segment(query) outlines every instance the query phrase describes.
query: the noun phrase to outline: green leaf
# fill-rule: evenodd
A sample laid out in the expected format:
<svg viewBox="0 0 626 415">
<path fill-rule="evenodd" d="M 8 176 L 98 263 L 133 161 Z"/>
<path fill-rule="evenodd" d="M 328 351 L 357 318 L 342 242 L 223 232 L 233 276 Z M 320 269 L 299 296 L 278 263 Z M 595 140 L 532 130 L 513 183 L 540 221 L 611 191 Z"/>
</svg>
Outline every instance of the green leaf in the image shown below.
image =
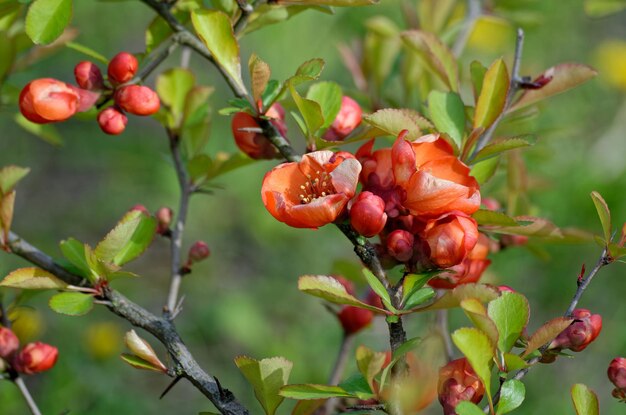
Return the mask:
<svg viewBox="0 0 626 415">
<path fill-rule="evenodd" d="M 626 0 L 585 0 L 584 7 L 586 13 L 591 17 L 597 17 L 595 18 L 604 17 L 613 14 L 618 13 L 626 8 Z"/>
<path fill-rule="evenodd" d="M 402 302 L 403 308 L 407 308 L 406 306 L 407 300 L 411 297 L 418 291 L 423 288 L 426 283 L 432 278 L 436 276 L 440 272 L 427 272 L 429 273 L 415 274 L 409 274 L 405 275 L 402 285 L 403 298 Z"/>
<path fill-rule="evenodd" d="M 183 68 L 174 68 L 160 74 L 157 78 L 156 83 L 156 90 L 162 103 L 168 110 L 168 124 L 169 128 L 176 129 L 180 127 L 182 122 L 187 96 L 187 94 L 191 91 L 195 84 L 195 77 L 191 71 Z"/>
<path fill-rule="evenodd" d="M 26 18 L 26 33 L 35 44 L 50 44 L 62 34 L 65 28 L 70 22 L 72 15 L 72 0 L 35 0 L 29 8 Z"/>
<path fill-rule="evenodd" d="M 60 146 L 63 144 L 63 140 L 59 133 L 54 125 L 48 124 L 37 124 L 32 122 L 28 120 L 20 113 L 16 114 L 14 119 L 17 124 L 26 131 L 32 134 L 46 142 L 55 146 Z"/>
<path fill-rule="evenodd" d="M 245 356 L 240 356 L 235 359 L 236 365 L 254 388 L 256 398 L 261 404 L 264 410 L 267 415 L 274 415 L 278 407 L 284 399 L 279 393 L 280 389 L 287 384 L 293 363 L 281 357 L 263 359 L 259 361 Z"/>
<path fill-rule="evenodd" d="M 203 154 L 210 134 L 212 110 L 207 100 L 214 91 L 214 88 L 206 86 L 196 86 L 187 93 L 185 101 L 182 125 L 182 139 L 181 144 L 186 158 L 190 159 L 199 154 Z"/>
<path fill-rule="evenodd" d="M 450 50 L 435 34 L 423 31 L 415 30 L 402 33 L 402 38 L 405 44 L 422 57 L 430 70 L 441 78 L 442 81 L 454 92 L 458 92 L 459 84 L 458 64 L 454 56 Z"/>
<path fill-rule="evenodd" d="M 596 208 L 602 226 L 605 242 L 609 243 L 611 239 L 611 234 L 612 230 L 610 209 L 600 193 L 594 191 L 590 194 Z"/>
<path fill-rule="evenodd" d="M 475 404 L 471 402 L 467 401 L 461 401 L 455 408 L 456 414 L 461 415 L 484 415 L 482 409 Z"/>
<path fill-rule="evenodd" d="M 265 90 L 263 91 L 262 96 L 263 108 L 270 108 L 275 102 L 279 98 L 281 91 L 281 85 L 279 81 L 275 80 L 270 80 L 267 85 Z"/>
<path fill-rule="evenodd" d="M 552 223 L 546 219 L 527 216 L 517 216 L 513 219 L 518 223 L 518 226 L 483 226 L 484 231 L 504 234 L 552 238 L 561 239 L 564 237 L 561 230 Z"/>
<path fill-rule="evenodd" d="M 577 415 L 599 415 L 599 403 L 596 394 L 584 384 L 574 384 L 571 390 L 571 395 Z"/>
<path fill-rule="evenodd" d="M 452 339 L 454 343 L 467 359 L 470 364 L 485 387 L 489 399 L 491 402 L 491 395 L 489 386 L 491 382 L 491 374 L 490 363 L 494 356 L 494 346 L 485 333 L 475 328 L 461 328 L 452 333 Z"/>
<path fill-rule="evenodd" d="M 15 41 L 7 32 L 0 29 L 0 84 L 5 80 L 5 76 L 9 74 L 12 69 L 13 65 L 16 55 L 16 48 Z M 0 10 L 0 14 L 2 14 L 3 10 Z M 2 20 L 0 17 L 0 22 Z"/>
<path fill-rule="evenodd" d="M 358 307 L 367 309 L 378 312 L 383 312 L 385 311 L 362 302 L 348 293 L 343 285 L 337 279 L 327 276 L 320 276 L 306 275 L 300 277 L 298 281 L 298 289 L 308 294 L 322 298 L 333 303 L 351 305 Z"/>
<path fill-rule="evenodd" d="M 51 289 L 58 290 L 65 289 L 68 285 L 68 284 L 52 274 L 40 268 L 32 267 L 20 268 L 10 273 L 0 282 L 0 286 L 7 287 L 33 290 L 38 289 Z"/>
<path fill-rule="evenodd" d="M 340 86 L 336 83 L 327 81 L 314 84 L 308 90 L 306 98 L 318 103 L 320 107 L 324 121 L 321 128 L 327 128 L 332 124 L 340 110 L 342 101 L 342 91 Z"/>
<path fill-rule="evenodd" d="M 254 102 L 257 103 L 262 97 L 263 92 L 265 91 L 271 76 L 271 70 L 269 65 L 255 54 L 252 54 L 248 63 L 251 81 L 253 98 Z"/>
<path fill-rule="evenodd" d="M 523 139 L 517 138 L 512 138 L 508 139 L 497 140 L 489 144 L 483 148 L 476 154 L 472 160 L 472 164 L 473 163 L 479 162 L 499 155 L 504 152 L 520 148 L 528 147 L 532 145 L 529 141 Z"/>
<path fill-rule="evenodd" d="M 501 391 L 500 400 L 497 407 L 496 415 L 500 415 L 508 413 L 519 407 L 523 402 L 525 398 L 525 386 L 520 380 L 511 379 L 506 381 L 502 384 Z"/>
<path fill-rule="evenodd" d="M 239 46 L 234 34 L 229 17 L 223 12 L 211 10 L 196 10 L 191 13 L 191 18 L 193 26 L 196 32 L 207 47 L 220 67 L 224 70 L 240 90 L 245 90 L 241 76 L 241 67 L 239 53 Z"/>
<path fill-rule="evenodd" d="M 87 314 L 93 308 L 94 300 L 92 295 L 74 292 L 64 292 L 52 296 L 49 301 L 49 305 L 52 310 L 58 313 L 71 316 L 79 316 Z"/>
<path fill-rule="evenodd" d="M 65 258 L 80 271 L 81 275 L 87 277 L 90 273 L 90 269 L 89 264 L 86 258 L 85 249 L 85 244 L 73 238 L 68 239 L 60 242 L 60 248 Z"/>
<path fill-rule="evenodd" d="M 483 81 L 487 70 L 487 68 L 477 61 L 472 61 L 470 65 L 470 72 L 475 101 L 477 102 L 479 97 L 482 90 Z"/>
<path fill-rule="evenodd" d="M 105 237 L 96 247 L 95 252 L 98 258 L 106 262 L 110 262 L 116 265 L 122 265 L 140 256 L 147 248 L 153 240 L 156 230 L 156 220 L 139 211 L 134 210 L 125 214 L 115 227 Z"/>
<path fill-rule="evenodd" d="M 368 269 L 364 268 L 363 273 L 365 277 L 368 284 L 371 288 L 381 299 L 383 303 L 387 309 L 393 312 L 398 312 L 393 306 L 389 294 L 383 285 L 373 273 Z"/>
<path fill-rule="evenodd" d="M 0 194 L 6 194 L 12 191 L 20 180 L 21 180 L 30 172 L 30 168 L 26 168 L 13 165 L 3 167 L 0 171 Z"/>
<path fill-rule="evenodd" d="M 415 349 L 422 343 L 422 339 L 420 337 L 416 337 L 410 339 L 405 342 L 392 353 L 391 360 L 387 366 L 384 369 L 381 375 L 380 388 L 378 389 L 382 391 L 387 382 L 392 369 L 399 360 L 403 358 L 406 354 Z"/>
<path fill-rule="evenodd" d="M 325 66 L 325 61 L 320 58 L 316 58 L 307 61 L 300 65 L 296 71 L 296 76 L 305 77 L 311 78 L 312 80 L 317 79 L 320 75 Z"/>
<path fill-rule="evenodd" d="M 509 353 L 505 353 L 504 355 L 505 372 L 509 373 L 511 372 L 520 370 L 528 366 L 525 360 L 523 360 L 519 355 Z"/>
<path fill-rule="evenodd" d="M 280 4 L 261 4 L 249 15 L 248 24 L 243 31 L 243 35 L 259 29 L 266 26 L 282 22 L 308 9 L 314 9 L 329 14 L 334 14 L 330 7 L 313 6 L 295 5 L 287 6 Z"/>
<path fill-rule="evenodd" d="M 528 356 L 531 353 L 538 349 L 545 344 L 549 343 L 555 338 L 572 323 L 573 319 L 563 317 L 559 317 L 549 321 L 542 326 L 529 338 L 527 346 L 522 357 Z"/>
<path fill-rule="evenodd" d="M 371 388 L 364 376 L 360 374 L 355 374 L 339 384 L 338 386 L 354 396 L 358 397 L 360 399 L 365 400 L 375 398 L 376 395 L 373 393 Z"/>
<path fill-rule="evenodd" d="M 460 305 L 466 315 L 474 325 L 477 328 L 485 333 L 493 344 L 497 344 L 499 337 L 498 329 L 492 319 L 487 315 L 487 311 L 483 304 L 478 300 L 474 298 L 469 298 L 461 301 Z"/>
<path fill-rule="evenodd" d="M 476 128 L 482 127 L 486 129 L 491 126 L 504 110 L 510 84 L 509 75 L 504 61 L 500 58 L 493 63 L 488 69 L 485 74 L 480 95 L 477 101 L 474 119 L 473 127 Z"/>
<path fill-rule="evenodd" d="M 5 243 L 8 241 L 9 233 L 11 226 L 13 218 L 15 200 L 16 192 L 12 191 L 8 193 L 3 195 L 0 194 L 0 229 L 2 232 L 0 239 Z"/>
<path fill-rule="evenodd" d="M 382 133 L 386 133 L 392 136 L 397 137 L 402 130 L 409 130 L 406 139 L 413 140 L 422 136 L 424 131 L 432 127 L 429 122 L 418 113 L 412 110 L 406 109 L 384 109 L 376 111 L 372 114 L 364 116 L 364 121 L 374 127 Z"/>
<path fill-rule="evenodd" d="M 428 106 L 430 117 L 438 131 L 446 134 L 451 137 L 459 148 L 461 147 L 465 129 L 465 107 L 463 102 L 458 94 L 453 92 L 444 92 L 433 90 L 428 96 Z"/>
<path fill-rule="evenodd" d="M 138 369 L 149 370 L 159 372 L 163 372 L 161 368 L 156 366 L 153 364 L 137 356 L 130 354 L 123 353 L 120 357 L 124 361 L 133 367 Z"/>
<path fill-rule="evenodd" d="M 430 287 L 424 287 L 412 293 L 407 299 L 404 308 L 407 309 L 411 309 L 420 305 L 434 298 L 436 294 L 435 290 Z"/>
<path fill-rule="evenodd" d="M 69 48 L 79 52 L 87 56 L 99 61 L 105 65 L 109 63 L 108 59 L 106 57 L 92 49 L 82 44 L 71 41 L 65 42 L 65 46 Z"/>
<path fill-rule="evenodd" d="M 279 393 L 281 396 L 293 399 L 301 400 L 320 399 L 327 399 L 335 397 L 354 397 L 354 395 L 346 391 L 342 388 L 338 386 L 334 386 L 314 384 L 297 384 L 295 385 L 289 385 L 282 387 Z"/>
<path fill-rule="evenodd" d="M 540 75 L 541 78 L 548 79 L 552 79 L 540 89 L 530 90 L 526 90 L 512 106 L 509 111 L 514 111 L 535 103 L 542 100 L 561 93 L 573 88 L 591 79 L 597 75 L 597 71 L 590 67 L 585 65 L 574 63 L 563 63 L 550 68 Z"/>
<path fill-rule="evenodd" d="M 316 400 L 306 400 L 298 401 L 294 407 L 293 412 L 292 410 L 291 415 L 313 415 L 317 410 L 319 408 L 325 403 L 325 399 L 320 399 Z"/>
<path fill-rule="evenodd" d="M 503 353 L 510 351 L 528 323 L 529 315 L 529 305 L 527 300 L 522 294 L 507 292 L 503 292 L 500 297 L 495 299 L 488 304 L 488 314 L 495 324 L 499 332 L 498 347 Z"/>
<path fill-rule="evenodd" d="M 376 352 L 362 345 L 356 349 L 356 360 L 358 369 L 365 379 L 371 390 L 374 390 L 374 378 L 383 368 L 386 358 L 386 353 L 382 352 Z"/>
<path fill-rule="evenodd" d="M 484 209 L 480 209 L 471 216 L 476 220 L 478 225 L 491 226 L 520 226 L 514 219 L 503 213 L 495 211 Z"/>
<path fill-rule="evenodd" d="M 458 307 L 462 301 L 471 298 L 477 299 L 481 302 L 486 303 L 498 298 L 500 294 L 497 288 L 482 284 L 463 284 L 451 290 L 447 290 L 442 297 L 429 306 L 418 310 L 421 311 L 426 311 L 436 309 L 442 309 Z"/>
<path fill-rule="evenodd" d="M 322 126 L 324 123 L 324 119 L 320 105 L 317 102 L 301 97 L 294 87 L 290 85 L 289 89 L 298 109 L 304 120 L 306 127 L 306 133 L 309 138 L 313 137 Z"/>
<path fill-rule="evenodd" d="M 500 161 L 500 157 L 493 157 L 477 163 L 471 166 L 470 175 L 474 177 L 478 182 L 478 183 L 482 185 L 488 182 L 492 178 L 496 171 Z"/>
<path fill-rule="evenodd" d="M 333 6 L 342 7 L 365 6 L 375 4 L 379 2 L 379 0 L 281 0 L 280 4 L 306 5 L 316 5 Z"/>
<path fill-rule="evenodd" d="M 381 92 L 383 86 L 394 68 L 397 58 L 398 53 L 401 49 L 402 44 L 399 35 L 400 31 L 395 22 L 387 17 L 379 15 L 368 19 L 365 23 L 367 30 L 362 48 L 363 62 L 361 66 L 363 74 L 366 78 L 371 79 L 375 90 Z"/>
</svg>

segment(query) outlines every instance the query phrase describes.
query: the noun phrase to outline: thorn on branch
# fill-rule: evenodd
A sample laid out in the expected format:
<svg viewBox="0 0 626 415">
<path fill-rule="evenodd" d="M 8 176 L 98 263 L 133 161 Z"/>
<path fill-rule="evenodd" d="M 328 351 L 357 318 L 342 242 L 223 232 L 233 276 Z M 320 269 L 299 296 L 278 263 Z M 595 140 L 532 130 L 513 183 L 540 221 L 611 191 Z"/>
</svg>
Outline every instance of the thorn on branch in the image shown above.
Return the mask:
<svg viewBox="0 0 626 415">
<path fill-rule="evenodd" d="M 162 399 L 178 382 L 184 377 L 180 374 L 176 376 L 176 377 L 166 388 L 161 394 L 158 399 Z"/>
</svg>

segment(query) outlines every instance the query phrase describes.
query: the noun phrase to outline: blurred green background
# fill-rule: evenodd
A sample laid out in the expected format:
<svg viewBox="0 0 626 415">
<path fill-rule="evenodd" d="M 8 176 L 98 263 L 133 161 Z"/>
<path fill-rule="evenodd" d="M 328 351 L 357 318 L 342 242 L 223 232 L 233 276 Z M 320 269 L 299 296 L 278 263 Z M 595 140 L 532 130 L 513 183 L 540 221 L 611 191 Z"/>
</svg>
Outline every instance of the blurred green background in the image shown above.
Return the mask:
<svg viewBox="0 0 626 415">
<path fill-rule="evenodd" d="M 301 274 L 328 274 L 337 260 L 357 263 L 349 242 L 332 226 L 315 231 L 292 229 L 274 220 L 263 208 L 259 195 L 262 176 L 276 162 L 259 162 L 219 178 L 220 189 L 210 196 L 196 196 L 192 202 L 184 246 L 202 238 L 210 245 L 213 254 L 184 279 L 184 310 L 175 322 L 186 342 L 202 366 L 257 413 L 262 413 L 250 389 L 231 360 L 241 354 L 259 358 L 281 355 L 294 362 L 291 383 L 326 382 L 341 336 L 340 327 L 318 299 L 298 293 L 295 282 Z M 626 151 L 626 48 L 622 42 L 626 41 L 625 12 L 596 20 L 585 15 L 582 0 L 563 2 L 530 1 L 527 15 L 514 16 L 526 31 L 522 74 L 536 74 L 554 64 L 571 60 L 600 67 L 600 77 L 543 105 L 537 124 L 538 144 L 526 153 L 531 186 L 531 199 L 537 212 L 561 226 L 575 226 L 599 233 L 599 225 L 589 193 L 597 189 L 611 206 L 616 226 L 626 220 L 626 165 L 623 160 Z M 70 235 L 94 245 L 130 207 L 141 202 L 153 212 L 161 206 L 177 207 L 177 182 L 168 157 L 167 138 L 155 120 L 130 117 L 127 131 L 119 137 L 104 136 L 94 121 L 71 120 L 58 126 L 66 144 L 55 148 L 24 131 L 13 122 L 16 106 L 0 107 L 0 166 L 14 164 L 31 167 L 32 172 L 19 186 L 13 230 L 53 256 L 60 256 L 57 243 Z M 190 414 L 211 409 L 211 404 L 185 380 L 159 402 L 158 396 L 171 379 L 130 368 L 117 357 L 123 349 L 121 337 L 130 326 L 100 306 L 83 318 L 62 317 L 47 309 L 48 294 L 41 294 L 29 303 L 34 309 L 23 311 L 17 327 L 29 340 L 41 340 L 58 346 L 61 355 L 54 370 L 26 380 L 44 413 L 107 414 L 171 413 Z M 573 383 L 586 382 L 599 396 L 602 415 L 624 414 L 624 405 L 611 398 L 606 369 L 612 357 L 626 355 L 625 317 L 626 269 L 622 263 L 604 269 L 579 304 L 604 316 L 602 335 L 584 353 L 533 369 L 526 379 L 527 399 L 519 414 L 574 414 L 568 392 Z M 403 27 L 404 12 L 399 1 L 386 0 L 374 7 L 335 10 L 335 16 L 312 11 L 246 36 L 241 44 L 243 63 L 254 51 L 271 65 L 274 79 L 286 79 L 303 61 L 319 56 L 328 62 L 322 79 L 339 81 L 350 92 L 354 87 L 335 46 L 362 36 L 366 19 L 383 14 Z M 583 262 L 590 269 L 601 249 L 591 244 L 545 246 L 550 258 L 539 258 L 526 249 L 511 249 L 496 255 L 484 281 L 508 284 L 528 297 L 532 310 L 529 331 L 564 311 L 575 289 L 575 280 Z M 76 1 L 73 24 L 79 31 L 78 41 L 109 57 L 122 50 L 143 52 L 145 27 L 155 15 L 139 2 Z M 113 286 L 146 308 L 158 313 L 165 302 L 169 276 L 169 241 L 157 238 L 147 253 L 128 268 L 142 275 L 142 279 L 116 282 Z M 509 63 L 514 46 L 513 31 L 484 25 L 473 36 L 462 58 L 463 69 L 476 57 L 486 64 L 503 54 Z M 72 49 L 67 49 L 10 78 L 10 83 L 20 87 L 35 77 L 55 77 L 70 82 L 74 64 L 86 58 Z M 212 67 L 193 55 L 190 63 L 200 83 L 218 88 L 211 99 L 215 110 L 226 106 L 231 94 Z M 234 151 L 228 118 L 215 114 L 209 146 L 212 151 Z M 0 414 L 26 414 L 26 408 L 14 385 L 0 381 Z M 386 326 L 379 321 L 359 336 L 358 342 L 380 350 L 386 348 Z M 421 334 L 430 322 L 428 317 L 407 318 L 406 326 L 410 337 Z M 27 264 L 13 256 L 0 254 L 0 275 Z M 469 324 L 460 311 L 453 311 L 452 327 Z M 179 52 L 166 61 L 164 68 L 178 65 Z M 162 356 L 164 350 L 148 335 L 142 333 Z M 442 413 L 435 403 L 425 413 Z"/>
</svg>

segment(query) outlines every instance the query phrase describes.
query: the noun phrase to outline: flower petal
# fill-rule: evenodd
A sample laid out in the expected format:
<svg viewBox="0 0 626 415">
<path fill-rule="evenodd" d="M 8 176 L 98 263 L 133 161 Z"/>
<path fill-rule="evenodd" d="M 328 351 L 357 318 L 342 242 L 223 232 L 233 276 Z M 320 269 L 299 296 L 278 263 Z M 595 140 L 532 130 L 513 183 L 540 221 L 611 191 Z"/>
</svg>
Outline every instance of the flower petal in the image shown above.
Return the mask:
<svg viewBox="0 0 626 415">
<path fill-rule="evenodd" d="M 476 211 L 480 205 L 480 194 L 477 188 L 472 188 L 447 180 L 438 178 L 427 172 L 421 171 L 417 171 L 409 180 L 406 186 L 407 195 L 403 205 L 413 214 L 419 216 L 437 216 L 453 210 L 457 210 L 470 215 Z"/>
<path fill-rule="evenodd" d="M 355 159 L 346 159 L 335 168 L 330 174 L 334 188 L 335 188 L 336 192 L 345 194 L 349 198 L 354 196 L 358 182 L 359 177 L 361 170 L 361 164 Z"/>
<path fill-rule="evenodd" d="M 288 208 L 288 215 L 297 223 L 305 226 L 299 226 L 295 224 L 289 225 L 296 227 L 316 228 L 330 223 L 336 220 L 346 206 L 350 198 L 343 194 L 336 194 L 316 199 L 307 204 L 294 205 Z"/>
</svg>

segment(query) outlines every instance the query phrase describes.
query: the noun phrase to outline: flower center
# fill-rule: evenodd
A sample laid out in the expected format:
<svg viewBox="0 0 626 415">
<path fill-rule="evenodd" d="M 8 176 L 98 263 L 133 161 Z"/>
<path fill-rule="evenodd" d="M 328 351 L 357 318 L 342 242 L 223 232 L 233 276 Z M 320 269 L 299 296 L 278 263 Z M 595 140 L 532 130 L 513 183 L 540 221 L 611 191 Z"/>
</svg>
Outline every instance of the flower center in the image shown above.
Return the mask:
<svg viewBox="0 0 626 415">
<path fill-rule="evenodd" d="M 316 171 L 314 175 L 308 174 L 306 176 L 307 180 L 304 184 L 300 186 L 300 191 L 299 198 L 301 204 L 307 204 L 319 198 L 327 196 L 336 193 L 332 185 L 331 177 L 327 172 L 321 171 Z"/>
</svg>

